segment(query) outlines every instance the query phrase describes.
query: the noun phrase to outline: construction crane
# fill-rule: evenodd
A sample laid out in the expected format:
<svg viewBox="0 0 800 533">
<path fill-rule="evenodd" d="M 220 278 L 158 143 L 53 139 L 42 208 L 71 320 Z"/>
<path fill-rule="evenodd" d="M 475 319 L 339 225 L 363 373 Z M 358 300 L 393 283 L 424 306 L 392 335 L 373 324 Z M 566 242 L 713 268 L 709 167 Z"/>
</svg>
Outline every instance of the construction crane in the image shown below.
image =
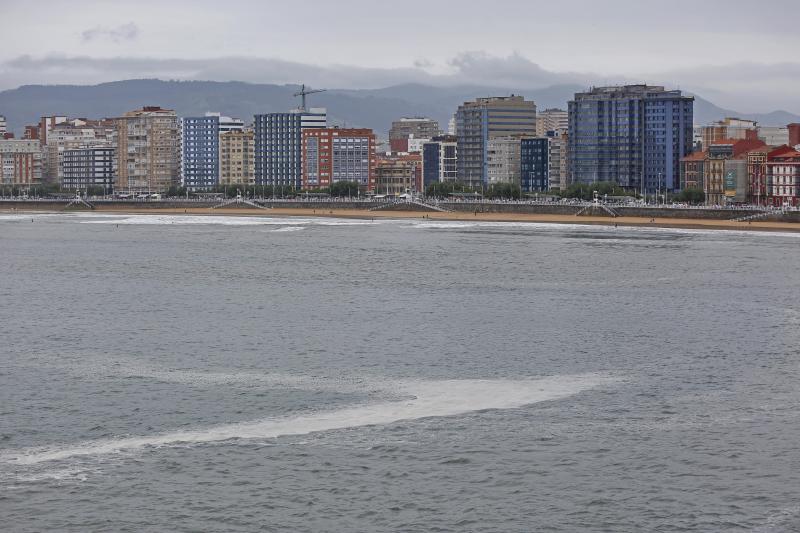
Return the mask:
<svg viewBox="0 0 800 533">
<path fill-rule="evenodd" d="M 306 96 L 310 94 L 320 93 L 325 91 L 325 89 L 317 89 L 311 90 L 313 89 L 306 90 L 304 83 L 299 92 L 294 93 L 294 97 L 300 96 L 302 98 L 301 103 L 301 111 L 307 111 L 306 104 Z"/>
</svg>

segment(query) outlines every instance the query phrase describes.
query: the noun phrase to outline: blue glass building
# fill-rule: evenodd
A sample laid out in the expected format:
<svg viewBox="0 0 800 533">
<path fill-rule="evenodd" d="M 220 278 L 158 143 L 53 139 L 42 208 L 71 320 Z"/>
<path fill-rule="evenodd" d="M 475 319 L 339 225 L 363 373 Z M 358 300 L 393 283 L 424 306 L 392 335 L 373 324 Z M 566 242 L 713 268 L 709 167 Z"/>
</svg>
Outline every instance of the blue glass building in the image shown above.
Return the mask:
<svg viewBox="0 0 800 533">
<path fill-rule="evenodd" d="M 581 182 L 610 181 L 637 192 L 651 192 L 657 189 L 677 190 L 680 184 L 679 159 L 692 152 L 693 130 L 693 97 L 683 96 L 680 90 L 667 91 L 662 87 L 642 85 L 596 87 L 585 93 L 576 93 L 574 100 L 569 102 L 569 172 L 573 183 Z"/>
</svg>

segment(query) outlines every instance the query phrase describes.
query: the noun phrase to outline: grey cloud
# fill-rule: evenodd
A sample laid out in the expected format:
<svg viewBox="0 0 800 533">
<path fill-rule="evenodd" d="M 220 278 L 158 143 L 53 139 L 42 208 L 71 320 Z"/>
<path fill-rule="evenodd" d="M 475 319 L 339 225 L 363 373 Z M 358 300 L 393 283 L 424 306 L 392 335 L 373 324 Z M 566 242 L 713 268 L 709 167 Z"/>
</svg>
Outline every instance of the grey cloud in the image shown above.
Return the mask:
<svg viewBox="0 0 800 533">
<path fill-rule="evenodd" d="M 479 52 L 464 52 L 449 62 L 451 72 L 446 74 L 431 74 L 422 67 L 430 68 L 431 64 L 423 60 L 411 68 L 377 68 L 342 65 L 321 66 L 269 58 L 233 57 L 206 59 L 164 59 L 127 57 L 103 58 L 52 55 L 42 58 L 22 56 L 0 64 L 0 71 L 7 80 L 25 83 L 93 83 L 116 80 L 122 77 L 132 78 L 155 77 L 171 79 L 215 80 L 226 81 L 232 80 L 265 83 L 290 83 L 303 82 L 311 85 L 335 88 L 376 88 L 405 83 L 423 83 L 441 86 L 457 84 L 471 84 L 505 87 L 535 88 L 560 83 L 583 83 L 588 75 L 558 73 L 549 71 L 517 54 L 505 58 L 492 56 Z"/>
<path fill-rule="evenodd" d="M 112 28 L 97 26 L 83 31 L 81 35 L 83 42 L 90 42 L 103 39 L 116 43 L 133 40 L 137 38 L 139 34 L 139 28 L 135 23 L 131 22 Z"/>
<path fill-rule="evenodd" d="M 547 70 L 516 52 L 508 57 L 497 57 L 479 51 L 477 52 L 464 52 L 449 61 L 449 65 L 455 69 L 454 78 L 464 83 L 476 83 L 501 86 L 518 86 L 522 88 L 535 88 L 564 83 L 578 83 L 582 84 L 595 76 L 590 74 L 560 73 Z"/>
<path fill-rule="evenodd" d="M 407 83 L 419 83 L 437 86 L 474 85 L 525 90 L 561 84 L 573 84 L 582 86 L 632 82 L 648 82 L 679 88 L 712 98 L 716 104 L 754 112 L 781 108 L 796 113 L 800 112 L 794 80 L 800 77 L 800 63 L 761 64 L 754 63 L 701 67 L 670 71 L 646 73 L 635 78 L 628 76 L 604 76 L 588 73 L 550 71 L 517 53 L 502 58 L 481 52 L 464 52 L 449 61 L 449 73 L 433 74 L 420 66 L 404 68 L 376 68 L 341 65 L 321 66 L 272 58 L 230 57 L 207 59 L 163 59 L 130 57 L 96 58 L 85 56 L 49 56 L 41 58 L 21 56 L 0 64 L 0 89 L 7 89 L 26 84 L 90 84 L 133 78 L 150 78 L 190 80 L 237 81 L 274 84 L 303 83 L 316 87 L 348 89 L 372 89 Z"/>
</svg>

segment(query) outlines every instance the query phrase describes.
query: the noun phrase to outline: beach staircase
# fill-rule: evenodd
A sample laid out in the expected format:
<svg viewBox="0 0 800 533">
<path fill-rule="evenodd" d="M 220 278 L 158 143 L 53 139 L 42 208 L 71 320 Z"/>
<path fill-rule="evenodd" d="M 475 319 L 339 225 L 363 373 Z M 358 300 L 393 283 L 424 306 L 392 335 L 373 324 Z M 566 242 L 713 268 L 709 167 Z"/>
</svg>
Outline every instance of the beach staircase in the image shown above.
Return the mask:
<svg viewBox="0 0 800 533">
<path fill-rule="evenodd" d="M 748 222 L 756 220 L 764 219 L 770 216 L 775 215 L 782 215 L 786 213 L 786 209 L 779 209 L 777 210 L 764 211 L 757 213 L 748 215 L 731 219 L 731 221 L 738 222 Z"/>
<path fill-rule="evenodd" d="M 388 202 L 369 208 L 369 211 L 388 210 L 386 209 L 400 210 L 400 206 L 415 206 L 421 208 L 424 210 L 440 212 L 453 212 L 452 210 L 430 203 L 415 199 L 413 200 L 407 200 Z"/>
<path fill-rule="evenodd" d="M 574 216 L 591 216 L 600 214 L 601 216 L 606 215 L 610 216 L 614 218 L 618 217 L 619 215 L 614 209 L 604 204 L 594 203 L 581 209 Z M 600 213 L 597 213 L 599 209 Z"/>
<path fill-rule="evenodd" d="M 232 206 L 246 206 L 255 208 L 260 209 L 268 209 L 268 208 L 253 201 L 244 198 L 241 194 L 237 194 L 235 198 L 228 199 L 220 201 L 217 205 L 212 206 L 211 209 L 215 209 Z"/>
<path fill-rule="evenodd" d="M 89 202 L 83 199 L 80 195 L 76 195 L 76 197 L 67 203 L 63 210 L 66 210 L 72 208 L 87 208 L 93 210 L 95 209 L 95 206 Z"/>
</svg>

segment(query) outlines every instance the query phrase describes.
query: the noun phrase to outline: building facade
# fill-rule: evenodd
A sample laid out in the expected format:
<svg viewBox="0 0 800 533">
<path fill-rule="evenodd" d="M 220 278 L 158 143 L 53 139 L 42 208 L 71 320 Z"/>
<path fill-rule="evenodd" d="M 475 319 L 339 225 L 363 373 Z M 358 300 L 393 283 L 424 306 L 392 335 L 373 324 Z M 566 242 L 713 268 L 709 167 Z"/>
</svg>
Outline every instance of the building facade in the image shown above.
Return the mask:
<svg viewBox="0 0 800 533">
<path fill-rule="evenodd" d="M 302 154 L 303 167 L 302 189 L 314 189 L 328 187 L 337 182 L 345 181 L 358 182 L 361 187 L 372 190 L 374 186 L 374 173 L 376 161 L 375 152 L 376 137 L 372 129 L 324 128 L 325 129 L 314 128 L 303 131 Z"/>
<path fill-rule="evenodd" d="M 224 185 L 252 185 L 256 183 L 255 176 L 255 149 L 254 134 L 252 130 L 232 130 L 221 133 L 219 139 L 220 169 L 219 184 Z"/>
<path fill-rule="evenodd" d="M 599 87 L 583 93 L 576 93 L 574 100 L 569 102 L 569 171 L 572 182 L 590 183 L 598 181 L 614 182 L 625 188 L 636 191 L 677 190 L 679 186 L 680 160 L 692 151 L 693 137 L 693 97 L 683 96 L 680 91 L 666 91 L 663 87 L 642 85 Z"/>
<path fill-rule="evenodd" d="M 747 120 L 733 117 L 728 117 L 701 128 L 702 146 L 705 150 L 712 144 L 718 141 L 731 139 L 735 140 L 754 139 L 758 138 L 758 125 L 756 121 Z"/>
<path fill-rule="evenodd" d="M 517 136 L 491 137 L 487 143 L 487 151 L 486 155 L 487 161 L 488 181 L 488 185 L 504 183 L 520 186 L 520 178 L 521 138 Z"/>
<path fill-rule="evenodd" d="M 436 182 L 457 181 L 457 138 L 453 135 L 445 135 L 436 137 L 423 145 L 422 156 L 423 189 Z"/>
<path fill-rule="evenodd" d="M 220 151 L 220 136 L 226 132 L 243 131 L 244 124 L 242 120 L 223 116 L 219 113 L 208 112 L 202 117 L 186 117 L 181 119 L 181 145 L 182 149 L 181 168 L 182 184 L 190 190 L 209 190 L 220 183 L 221 162 Z"/>
<path fill-rule="evenodd" d="M 0 139 L 0 185 L 36 185 L 42 182 L 42 155 L 41 148 L 37 140 L 11 139 Z"/>
<path fill-rule="evenodd" d="M 164 192 L 172 186 L 180 184 L 180 127 L 178 118 L 174 111 L 154 106 L 146 106 L 139 110 L 132 111 L 116 119 L 117 129 L 117 151 L 118 157 L 116 190 L 133 191 Z"/>
<path fill-rule="evenodd" d="M 393 122 L 389 134 L 390 150 L 393 152 L 410 152 L 409 143 L 409 139 L 417 139 L 418 141 L 429 140 L 442 134 L 438 121 L 424 117 L 405 117 Z"/>
<path fill-rule="evenodd" d="M 767 184 L 770 201 L 772 205 L 780 207 L 800 205 L 800 152 L 793 150 L 771 154 L 766 164 L 767 170 Z"/>
<path fill-rule="evenodd" d="M 571 183 L 569 178 L 568 155 L 568 132 L 553 132 L 549 139 L 548 168 L 548 182 L 549 190 L 566 190 Z"/>
<path fill-rule="evenodd" d="M 704 170 L 706 166 L 707 156 L 707 152 L 702 151 L 692 153 L 681 159 L 680 166 L 680 189 L 683 190 L 689 188 L 704 189 Z"/>
<path fill-rule="evenodd" d="M 741 179 L 739 172 L 741 163 L 733 163 L 726 165 L 726 161 L 732 159 L 741 159 L 743 155 L 752 150 L 765 147 L 764 143 L 757 139 L 747 139 L 737 140 L 717 140 L 708 147 L 703 174 L 703 188 L 707 205 L 724 205 L 736 201 L 744 202 L 740 194 L 738 197 L 736 191 L 739 187 Z M 735 175 L 729 173 L 733 170 L 737 171 Z M 746 175 L 746 159 L 744 162 Z"/>
<path fill-rule="evenodd" d="M 458 179 L 469 186 L 480 187 L 489 183 L 489 168 L 488 161 L 489 141 L 496 138 L 514 136 L 536 136 L 536 106 L 534 102 L 525 100 L 522 96 L 512 96 L 506 97 L 495 97 L 479 98 L 474 101 L 466 102 L 459 107 L 456 116 L 456 128 L 458 159 Z"/>
<path fill-rule="evenodd" d="M 116 140 L 116 124 L 112 119 L 94 120 L 82 118 L 76 118 L 66 120 L 52 126 L 47 134 L 46 142 L 42 143 L 43 157 L 42 166 L 43 180 L 49 183 L 63 183 L 63 155 L 66 150 L 93 147 L 100 147 L 113 148 Z"/>
<path fill-rule="evenodd" d="M 569 116 L 568 111 L 556 108 L 551 108 L 537 113 L 536 134 L 537 137 L 546 137 L 548 132 L 567 132 L 569 125 Z"/>
<path fill-rule="evenodd" d="M 323 129 L 327 127 L 327 111 L 323 108 L 311 108 L 307 111 L 297 109 L 287 113 L 275 113 L 254 115 L 255 168 L 255 179 L 257 184 L 289 186 L 299 189 L 302 185 L 303 167 L 303 131 L 311 129 Z"/>
<path fill-rule="evenodd" d="M 377 194 L 395 195 L 408 194 L 419 194 L 423 191 L 422 168 L 422 158 L 420 154 L 407 154 L 378 157 L 375 168 L 375 182 L 373 190 Z"/>
<path fill-rule="evenodd" d="M 115 151 L 113 147 L 107 146 L 105 147 L 89 147 L 63 150 L 62 159 L 62 175 L 61 182 L 62 188 L 69 190 L 85 190 L 90 187 L 101 187 L 105 194 L 112 193 L 115 177 Z"/>
<path fill-rule="evenodd" d="M 758 139 L 762 140 L 764 143 L 770 146 L 774 146 L 789 145 L 789 132 L 787 126 L 759 126 L 758 131 Z"/>
<path fill-rule="evenodd" d="M 534 138 L 522 138 L 520 141 L 520 169 L 521 189 L 523 193 L 540 192 L 545 192 L 550 189 L 548 177 L 549 165 L 549 155 L 551 138 L 546 137 L 538 137 Z"/>
</svg>

